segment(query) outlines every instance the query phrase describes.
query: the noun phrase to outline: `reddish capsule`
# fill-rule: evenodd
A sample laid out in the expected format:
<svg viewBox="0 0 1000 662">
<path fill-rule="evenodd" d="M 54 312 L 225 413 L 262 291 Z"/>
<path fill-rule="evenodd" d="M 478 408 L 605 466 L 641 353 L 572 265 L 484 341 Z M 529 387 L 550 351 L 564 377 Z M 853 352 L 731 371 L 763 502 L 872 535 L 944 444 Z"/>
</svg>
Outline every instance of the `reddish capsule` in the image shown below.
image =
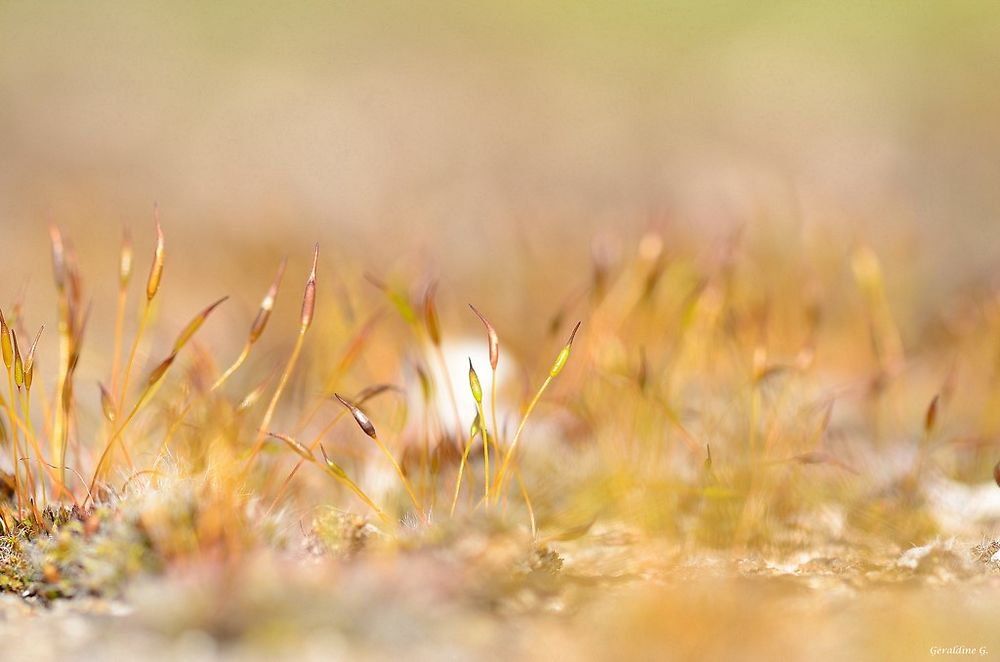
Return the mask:
<svg viewBox="0 0 1000 662">
<path fill-rule="evenodd" d="M 993 475 L 994 475 L 995 482 L 1000 486 L 1000 462 L 998 462 L 996 466 L 995 464 Z"/>
</svg>

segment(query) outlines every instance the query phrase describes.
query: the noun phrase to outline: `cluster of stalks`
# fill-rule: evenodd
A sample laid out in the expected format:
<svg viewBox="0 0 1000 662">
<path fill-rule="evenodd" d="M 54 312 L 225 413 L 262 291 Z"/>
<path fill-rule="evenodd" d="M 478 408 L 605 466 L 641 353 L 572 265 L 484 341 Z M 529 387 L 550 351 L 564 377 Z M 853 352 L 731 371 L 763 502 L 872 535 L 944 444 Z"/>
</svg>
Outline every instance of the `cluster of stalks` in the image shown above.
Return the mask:
<svg viewBox="0 0 1000 662">
<path fill-rule="evenodd" d="M 75 252 L 55 226 L 50 231 L 54 276 L 58 298 L 58 369 L 50 392 L 41 387 L 41 412 L 32 412 L 32 395 L 42 329 L 37 332 L 27 352 L 22 351 L 25 334 L 22 307 L 17 305 L 9 321 L 0 309 L 0 346 L 8 378 L 8 393 L 0 399 L 6 424 L 12 504 L 0 504 L 0 519 L 7 530 L 27 520 L 44 527 L 43 509 L 52 503 L 82 508 L 119 492 L 111 481 L 126 471 L 127 481 L 146 474 L 155 480 L 164 461 L 174 457 L 173 442 L 195 408 L 215 397 L 247 361 L 271 318 L 287 264 L 282 260 L 237 357 L 203 389 L 189 393 L 170 419 L 157 443 L 150 443 L 152 426 L 136 430 L 137 423 L 155 398 L 181 354 L 215 310 L 228 299 L 222 296 L 202 309 L 179 331 L 172 345 L 136 385 L 145 338 L 156 312 L 166 260 L 166 241 L 157 210 L 155 216 L 155 244 L 143 295 L 138 304 L 138 323 L 133 337 L 126 343 L 125 322 L 128 315 L 134 258 L 131 235 L 124 233 L 119 256 L 113 350 L 109 375 L 97 384 L 103 423 L 95 444 L 85 443 L 79 431 L 75 377 L 88 318 Z M 425 439 L 421 462 L 421 484 L 417 487 L 362 408 L 368 400 L 396 387 L 378 384 L 349 398 L 336 392 L 336 385 L 366 344 L 374 318 L 366 324 L 346 349 L 325 389 L 344 407 L 306 446 L 292 436 L 270 431 L 275 415 L 299 365 L 316 312 L 319 249 L 316 245 L 303 296 L 298 333 L 265 409 L 244 444 L 236 440 L 236 452 L 225 458 L 225 464 L 240 468 L 225 471 L 234 493 L 255 492 L 268 498 L 271 510 L 280 504 L 297 472 L 305 465 L 313 465 L 357 497 L 387 526 L 394 521 L 328 453 L 322 441 L 345 415 L 350 415 L 395 472 L 415 518 L 428 524 L 445 476 Z M 517 453 L 526 423 L 546 389 L 566 364 L 579 323 L 522 415 L 512 438 L 504 439 L 497 423 L 496 383 L 500 349 L 497 331 L 475 307 L 471 308 L 486 327 L 491 371 L 490 426 L 487 421 L 482 385 L 470 358 L 468 383 L 476 404 L 476 421 L 466 435 L 461 428 L 455 385 L 445 381 L 454 416 L 453 443 L 460 451 L 448 512 L 455 514 L 475 439 L 482 439 L 484 469 L 479 506 L 489 508 L 505 499 L 513 475 L 535 520 L 518 468 Z M 427 340 L 425 358 L 433 358 L 447 374 L 433 286 L 426 292 L 422 316 L 416 313 L 404 296 L 380 284 L 407 321 Z M 273 486 L 274 462 L 261 465 L 261 455 L 269 438 L 279 440 L 299 458 L 297 464 L 280 484 Z M 246 414 L 268 389 L 269 378 L 244 397 L 232 411 Z M 298 431 L 304 430 L 319 410 L 319 402 L 300 421 Z M 420 370 L 426 396 L 432 388 L 426 370 Z M 89 479 L 81 472 L 90 465 Z"/>
<path fill-rule="evenodd" d="M 142 475 L 154 484 L 167 466 L 208 475 L 234 511 L 258 499 L 269 513 L 285 504 L 299 471 L 310 470 L 363 505 L 388 528 L 406 520 L 425 523 L 463 511 L 506 512 L 509 505 L 523 500 L 533 534 L 536 528 L 535 511 L 520 467 L 529 419 L 569 359 L 581 323 L 576 325 L 510 426 L 498 422 L 497 373 L 502 353 L 496 328 L 478 308 L 469 306 L 486 331 L 490 377 L 468 359 L 468 386 L 450 383 L 445 357 L 445 340 L 433 285 L 416 305 L 403 290 L 369 277 L 409 329 L 424 406 L 419 443 L 404 449 L 369 406 L 375 398 L 401 390 L 385 383 L 348 393 L 343 382 L 369 343 L 383 311 L 376 310 L 351 333 L 318 392 L 289 427 L 283 427 L 283 400 L 295 383 L 314 336 L 321 252 L 315 246 L 298 313 L 297 332 L 282 356 L 248 392 L 226 394 L 257 348 L 272 317 L 287 266 L 281 261 L 235 358 L 219 371 L 187 348 L 226 297 L 220 297 L 197 312 L 140 378 L 148 331 L 158 308 L 166 255 L 164 234 L 157 217 L 154 249 L 142 296 L 130 307 L 134 260 L 131 236 L 124 235 L 119 258 L 111 369 L 98 384 L 102 429 L 81 435 L 76 376 L 89 316 L 73 246 L 54 227 L 50 233 L 57 306 L 58 362 L 51 385 L 35 379 L 43 349 L 44 331 L 27 324 L 21 303 L 0 312 L 0 348 L 8 384 L 0 399 L 10 499 L 0 502 L 0 524 L 8 530 L 26 521 L 44 527 L 47 504 L 86 506 L 124 492 L 123 486 Z M 592 501 L 627 503 L 633 512 L 673 514 L 691 506 L 664 477 L 674 475 L 675 463 L 704 464 L 703 483 L 693 488 L 704 504 L 704 517 L 726 543 L 747 543 L 784 501 L 791 470 L 819 466 L 853 478 L 865 472 L 828 434 L 835 400 L 865 413 L 864 428 L 876 447 L 885 438 L 886 414 L 900 407 L 886 384 L 901 384 L 908 357 L 887 296 L 881 266 L 871 249 L 857 248 L 851 266 L 858 293 L 854 317 L 863 316 L 871 353 L 836 357 L 866 376 L 839 389 L 805 393 L 832 332 L 820 323 L 850 316 L 825 310 L 819 292 L 808 287 L 764 297 L 740 291 L 735 244 L 710 268 L 666 261 L 662 240 L 655 233 L 640 242 L 637 258 L 619 272 L 603 257 L 595 263 L 592 283 L 569 297 L 549 325 L 562 331 L 568 310 L 587 305 L 593 379 L 586 380 L 577 399 L 603 472 Z M 903 482 L 916 487 L 955 441 L 940 420 L 954 417 L 956 381 L 953 370 L 924 413 L 922 434 L 914 443 L 915 463 Z M 393 497 L 368 494 L 342 446 L 328 443 L 339 423 L 351 418 L 367 439 L 354 445 L 369 465 L 391 470 L 399 481 Z M 995 413 L 1000 376 L 983 377 L 984 410 Z M 191 380 L 171 380 L 184 350 L 193 355 Z M 460 412 L 458 393 L 467 386 L 476 411 Z M 125 321 L 134 308 L 139 320 L 134 335 L 127 337 Z M 796 313 L 781 324 L 771 311 L 780 307 Z M 172 394 L 160 408 L 150 407 L 162 389 Z M 314 424 L 328 403 L 335 408 L 323 425 Z M 447 394 L 445 412 L 434 406 L 436 393 Z M 463 413 L 473 414 L 472 427 L 464 430 Z M 841 328 L 853 347 L 863 344 Z"/>
<path fill-rule="evenodd" d="M 497 423 L 496 385 L 500 350 L 498 333 L 487 318 L 470 304 L 470 308 L 486 327 L 491 373 L 491 428 L 486 422 L 482 385 L 471 359 L 469 359 L 469 387 L 476 406 L 474 423 L 466 435 L 461 429 L 455 385 L 450 382 L 442 348 L 442 334 L 432 286 L 425 295 L 422 320 L 413 310 L 404 296 L 377 281 L 377 285 L 385 292 L 416 331 L 423 330 L 430 345 L 428 352 L 440 365 L 455 420 L 456 438 L 463 440 L 448 515 L 454 517 L 465 478 L 470 454 L 477 438 L 481 439 L 483 452 L 482 498 L 478 500 L 477 507 L 489 508 L 507 497 L 510 477 L 515 475 L 531 521 L 532 534 L 535 534 L 535 519 L 531 501 L 517 468 L 517 451 L 525 426 L 541 397 L 566 364 L 580 324 L 576 325 L 543 381 L 522 414 L 513 437 L 508 442 L 503 439 Z M 420 464 L 424 486 L 422 498 L 394 454 L 381 438 L 369 416 L 361 407 L 368 400 L 390 388 L 380 385 L 363 391 L 355 400 L 333 393 L 344 409 L 306 445 L 289 435 L 273 432 L 269 435 L 284 442 L 300 459 L 283 482 L 271 504 L 271 510 L 277 505 L 297 471 L 305 464 L 313 464 L 342 483 L 385 520 L 384 511 L 348 477 L 342 468 L 331 460 L 322 446 L 322 440 L 345 414 L 350 414 L 363 433 L 373 441 L 397 476 L 407 495 L 416 517 L 425 524 L 429 521 L 442 478 L 426 441 L 430 436 L 425 425 L 425 443 L 421 451 Z M 425 401 L 429 401 L 432 387 L 426 370 L 419 370 Z M 315 455 L 318 447 L 322 452 L 322 460 Z M 447 436 L 448 426 L 441 426 Z"/>
</svg>

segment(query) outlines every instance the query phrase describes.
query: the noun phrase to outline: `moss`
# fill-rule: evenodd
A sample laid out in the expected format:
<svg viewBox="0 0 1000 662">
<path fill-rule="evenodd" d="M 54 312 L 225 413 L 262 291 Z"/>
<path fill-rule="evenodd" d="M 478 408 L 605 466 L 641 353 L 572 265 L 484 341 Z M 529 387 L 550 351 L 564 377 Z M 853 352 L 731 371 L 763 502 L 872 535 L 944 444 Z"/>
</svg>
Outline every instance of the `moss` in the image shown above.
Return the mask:
<svg viewBox="0 0 1000 662">
<path fill-rule="evenodd" d="M 156 569 L 158 562 L 147 540 L 134 521 L 113 512 L 110 506 L 103 506 L 99 509 L 85 512 L 75 508 L 47 508 L 42 514 L 43 527 L 33 519 L 22 522 L 15 532 L 0 539 L 0 590 L 38 596 L 47 599 L 85 595 L 113 596 L 119 593 L 127 580 L 142 572 Z"/>
<path fill-rule="evenodd" d="M 373 537 L 377 535 L 377 529 L 363 516 L 330 509 L 318 516 L 315 521 L 310 543 L 314 551 L 322 551 L 341 557 L 351 557 L 365 550 L 369 545 Z"/>
</svg>

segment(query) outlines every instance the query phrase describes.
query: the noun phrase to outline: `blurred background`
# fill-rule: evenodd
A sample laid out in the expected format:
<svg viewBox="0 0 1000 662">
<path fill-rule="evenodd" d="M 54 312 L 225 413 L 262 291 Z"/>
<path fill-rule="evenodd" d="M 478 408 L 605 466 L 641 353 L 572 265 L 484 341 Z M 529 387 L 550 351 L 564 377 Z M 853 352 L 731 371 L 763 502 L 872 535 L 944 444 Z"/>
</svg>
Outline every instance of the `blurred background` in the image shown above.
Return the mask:
<svg viewBox="0 0 1000 662">
<path fill-rule="evenodd" d="M 447 340 L 467 334 L 483 347 L 483 327 L 465 305 L 474 301 L 499 329 L 504 366 L 522 366 L 500 403 L 526 403 L 576 320 L 585 320 L 573 357 L 532 420 L 529 489 L 548 530 L 615 521 L 709 547 L 751 542 L 759 529 L 797 551 L 794 562 L 814 593 L 787 582 L 789 601 L 758 610 L 777 594 L 762 583 L 691 584 L 687 569 L 606 611 L 590 611 L 559 639 L 542 632 L 576 610 L 572 597 L 540 620 L 527 604 L 526 637 L 512 636 L 507 611 L 497 622 L 497 641 L 613 659 L 695 640 L 685 651 L 739 649 L 766 660 L 793 651 L 822 660 L 839 644 L 865 649 L 889 634 L 885 657 L 910 658 L 936 645 L 987 644 L 996 584 L 960 585 L 943 603 L 937 584 L 946 562 L 927 574 L 933 592 L 900 609 L 896 593 L 873 592 L 876 602 L 855 604 L 855 591 L 872 577 L 868 541 L 912 546 L 944 531 L 912 496 L 926 488 L 967 529 L 996 538 L 996 510 L 975 520 L 965 511 L 994 503 L 991 477 L 1000 437 L 1000 4 L 993 0 L 769 1 L 577 0 L 296 2 L 0 1 L 0 308 L 23 301 L 23 338 L 46 324 L 39 359 L 50 388 L 58 357 L 48 226 L 55 223 L 75 247 L 92 311 L 77 379 L 84 450 L 104 427 L 95 381 L 109 378 L 122 228 L 130 228 L 137 250 L 125 338 L 133 339 L 153 244 L 154 203 L 166 233 L 166 267 L 155 322 L 143 338 L 136 375 L 147 374 L 194 313 L 221 295 L 232 295 L 192 342 L 143 423 L 155 435 L 129 431 L 153 453 L 178 404 L 234 359 L 282 255 L 290 256 L 288 273 L 264 342 L 226 389 L 234 405 L 278 374 L 294 341 L 313 244 L 321 244 L 317 324 L 271 429 L 298 433 L 305 408 L 315 402 L 313 428 L 341 413 L 327 386 L 352 395 L 373 384 L 402 382 L 423 331 L 402 321 L 366 273 L 418 304 L 433 281 Z M 255 616 L 271 595 L 214 572 L 174 597 L 182 622 L 234 607 L 249 631 L 308 640 L 319 617 L 351 632 L 370 618 L 376 640 L 400 621 L 405 654 L 412 658 L 440 615 L 448 647 L 469 636 L 496 654 L 482 619 L 461 620 L 439 606 L 441 586 L 470 589 L 478 611 L 486 604 L 468 575 L 411 563 L 408 553 L 394 574 L 377 557 L 369 572 L 334 574 L 335 602 L 311 576 L 303 593 L 277 574 L 279 628 Z M 634 548 L 611 530 L 595 545 L 623 549 L 621 558 L 577 555 L 617 582 L 675 562 L 672 543 L 631 565 Z M 182 428 L 172 448 L 229 450 L 202 430 L 252 429 L 260 421 L 207 400 L 200 424 Z M 924 414 L 941 393 L 941 482 L 911 482 L 912 449 L 938 443 Z M 326 447 L 368 486 L 360 434 L 348 420 Z M 380 431 L 406 428 L 400 398 L 387 394 L 371 405 Z M 292 489 L 312 481 L 305 505 L 331 498 L 326 474 L 302 471 Z M 863 532 L 861 552 L 825 547 L 844 532 Z M 139 617 L 170 615 L 156 586 Z M 803 622 L 799 609 L 813 595 L 824 617 Z M 806 565 L 797 549 L 817 540 L 825 544 Z M 715 468 L 703 471 L 702 441 L 714 451 Z M 297 459 L 274 445 L 273 467 Z M 886 575 L 901 577 L 891 545 Z M 231 638 L 229 614 L 218 619 L 224 640 Z M 75 641 L 62 633 L 47 645 Z"/>
<path fill-rule="evenodd" d="M 38 302 L 49 294 L 46 225 L 57 222 L 74 241 L 91 282 L 113 277 L 121 227 L 132 227 L 141 272 L 152 248 L 152 204 L 159 203 L 169 243 L 168 281 L 246 297 L 232 315 L 250 316 L 281 252 L 291 253 L 298 281 L 314 241 L 323 243 L 327 269 L 356 281 L 361 271 L 441 280 L 445 307 L 496 294 L 507 318 L 539 306 L 551 311 L 572 289 L 567 275 L 590 269 L 594 241 L 612 253 L 652 226 L 680 235 L 723 237 L 735 227 L 764 228 L 791 249 L 817 227 L 844 256 L 859 239 L 872 243 L 884 258 L 898 263 L 931 306 L 958 285 L 988 277 L 1000 254 L 996 217 L 1000 207 L 1000 11 L 993 2 L 764 3 L 518 1 L 482 3 L 8 2 L 0 4 L 0 221 L 3 237 L 0 301 L 11 302 L 27 285 Z M 95 301 L 96 318 L 113 302 Z M 525 318 L 533 333 L 547 322 Z"/>
</svg>

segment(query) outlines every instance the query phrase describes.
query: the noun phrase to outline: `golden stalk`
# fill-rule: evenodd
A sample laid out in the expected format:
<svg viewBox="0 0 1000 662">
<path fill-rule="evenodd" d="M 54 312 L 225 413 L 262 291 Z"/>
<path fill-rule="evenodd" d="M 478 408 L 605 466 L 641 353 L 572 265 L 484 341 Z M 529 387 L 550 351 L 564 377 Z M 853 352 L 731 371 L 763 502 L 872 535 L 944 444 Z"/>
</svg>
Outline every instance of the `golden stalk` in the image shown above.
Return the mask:
<svg viewBox="0 0 1000 662">
<path fill-rule="evenodd" d="M 424 524 L 428 523 L 419 500 L 405 474 L 392 453 L 384 444 L 379 437 L 374 426 L 368 416 L 353 403 L 338 394 L 334 394 L 336 398 L 348 409 L 363 432 L 373 440 L 377 446 L 388 459 L 399 477 L 416 510 L 418 516 Z"/>
<path fill-rule="evenodd" d="M 502 493 L 508 468 L 516 450 L 522 433 L 526 423 L 541 397 L 553 379 L 561 372 L 567 361 L 576 335 L 582 323 L 578 322 L 574 328 L 566 345 L 562 348 L 546 378 L 534 396 L 519 423 L 510 445 L 507 449 L 503 462 L 495 480 L 493 494 L 496 499 Z"/>
<path fill-rule="evenodd" d="M 244 467 L 244 471 L 248 472 L 251 468 L 265 441 L 267 432 L 281 396 L 287 385 L 299 359 L 303 346 L 306 334 L 312 323 L 315 312 L 315 307 L 319 245 L 315 245 L 312 267 L 304 292 L 299 331 L 294 347 L 260 425 L 254 444 Z"/>
</svg>

